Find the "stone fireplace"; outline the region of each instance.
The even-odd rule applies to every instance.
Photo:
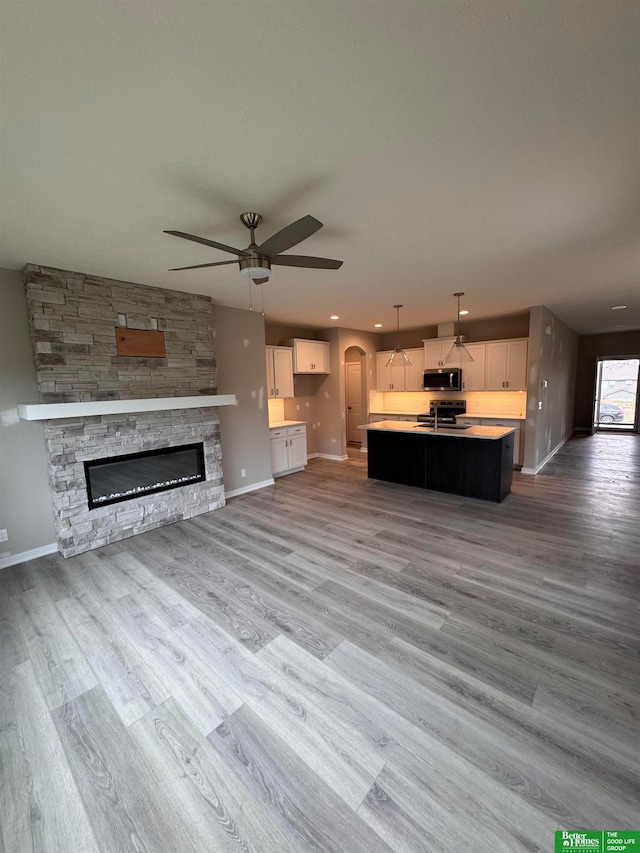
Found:
[[[60,270],[29,265],[23,271],[39,393],[43,406],[26,406],[22,409],[41,409],[49,464],[49,475],[59,550],[65,558],[165,524],[224,507],[219,420],[212,402],[216,393],[216,369],[209,298]],[[156,482],[144,484],[139,492],[115,478],[117,500],[91,500],[87,485],[87,463],[93,472],[95,460],[130,460],[144,456],[150,459],[159,454],[166,457]],[[161,331],[166,352],[162,357],[119,354],[115,334],[122,329]],[[177,449],[198,446],[203,469],[196,475],[176,469]],[[139,464],[128,471],[131,476],[141,474],[143,467]],[[180,461],[191,465],[187,454]]]

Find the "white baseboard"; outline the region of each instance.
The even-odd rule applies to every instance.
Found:
[[[308,453],[307,457],[308,461],[310,459],[318,458],[319,454],[316,452],[312,453]]]
[[[321,453],[317,453],[317,457],[328,460],[335,461],[344,461],[348,460],[348,455],[333,455]]]
[[[562,447],[569,439],[572,435],[568,435],[558,444],[536,468],[531,468],[521,467],[521,473],[532,475],[537,474]]]
[[[5,568],[45,556],[58,552],[58,547],[57,543],[52,543],[44,546],[19,553],[0,558],[0,570]]]
[[[247,485],[247,486],[232,490],[228,492],[225,492],[225,499],[231,498],[256,490],[269,486],[274,484],[274,479],[270,477],[270,479],[263,481]]]

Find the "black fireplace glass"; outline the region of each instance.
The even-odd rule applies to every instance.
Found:
[[[89,507],[91,509],[149,494],[189,485],[206,479],[203,447],[203,443],[197,443],[93,460],[84,463]]]

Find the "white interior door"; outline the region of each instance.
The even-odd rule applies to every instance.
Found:
[[[347,416],[347,442],[362,443],[362,437],[360,431],[356,428],[362,424],[362,400],[361,377],[361,364],[358,362],[350,362],[346,364],[346,394]]]

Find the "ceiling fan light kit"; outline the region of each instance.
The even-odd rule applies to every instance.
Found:
[[[236,255],[241,273],[257,283],[263,283],[269,279],[272,265],[321,269],[339,269],[342,265],[342,261],[318,257],[280,254],[309,237],[323,227],[322,223],[310,215],[305,216],[282,229],[258,246],[255,241],[255,229],[261,224],[262,216],[254,212],[247,212],[240,215],[241,222],[250,230],[250,245],[243,250],[180,231],[170,230],[163,232],[176,236]],[[170,271],[194,269],[232,264],[237,261],[225,261],[174,268]]]
[[[264,256],[259,258],[240,259],[239,263],[240,267],[240,272],[253,280],[260,279],[268,279],[271,272],[271,266],[268,258]]]
[[[460,298],[465,295],[464,292],[458,292],[453,294],[457,299],[456,337],[456,338],[445,358],[443,363],[469,363],[475,361],[462,341],[460,334]]]
[[[403,361],[404,365],[409,366],[413,366],[405,351],[398,345],[396,345],[389,358],[386,364],[386,368],[393,366],[394,362],[398,362]],[[399,304],[392,306],[396,309],[397,315],[397,333],[399,336],[399,313],[403,305]]]

